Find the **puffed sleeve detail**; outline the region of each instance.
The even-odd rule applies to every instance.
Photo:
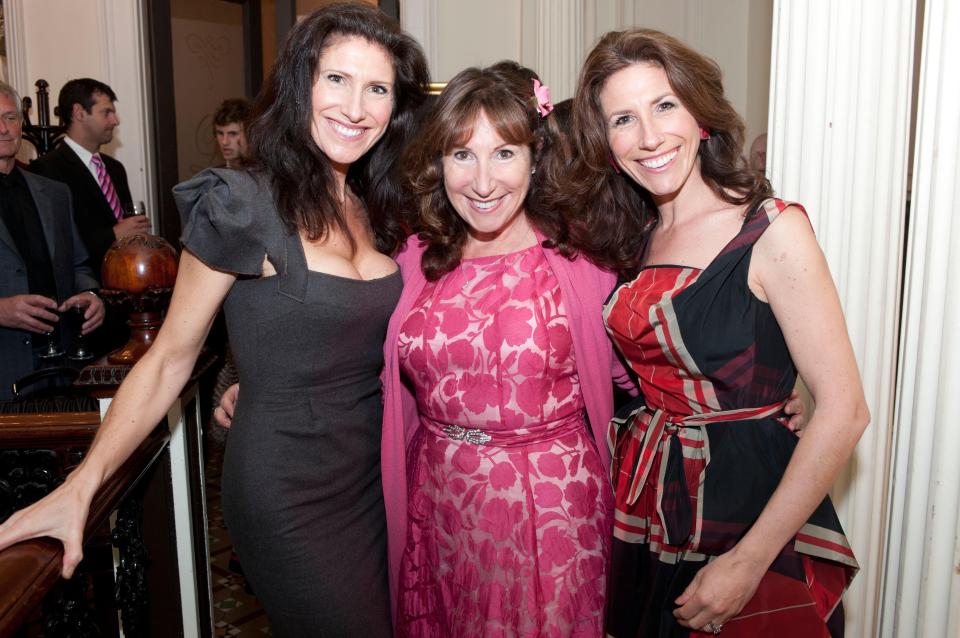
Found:
[[[245,171],[226,169],[206,169],[190,179],[175,186],[173,192],[182,220],[181,244],[207,265],[217,270],[252,276],[260,276],[268,240],[268,223],[276,218],[270,192],[260,181]]]

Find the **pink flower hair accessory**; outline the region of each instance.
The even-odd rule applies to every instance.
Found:
[[[533,92],[537,102],[537,110],[542,118],[550,114],[554,108],[550,100],[550,91],[548,86],[542,85],[538,79],[533,79]]]

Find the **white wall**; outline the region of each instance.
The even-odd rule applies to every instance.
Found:
[[[469,0],[445,0],[438,3],[437,18],[440,26],[438,46],[439,50],[437,69],[430,69],[435,81],[446,82],[459,71],[469,66],[488,65],[504,59],[520,60],[523,33],[521,29],[523,3],[513,0],[487,0],[483,2],[473,2]]]
[[[404,0],[401,4],[403,26],[422,42],[431,64],[431,73],[435,82],[445,82],[466,66],[491,64],[503,59],[514,59],[536,70],[550,87],[554,102],[571,97],[582,61],[602,34],[613,29],[637,26],[659,29],[678,37],[717,61],[723,71],[727,96],[747,123],[747,145],[758,134],[766,131],[770,67],[770,49],[773,0],[618,0],[485,0]]]
[[[242,7],[217,0],[174,0],[171,4],[171,34],[173,49],[174,87],[179,178],[183,181],[209,165],[224,163],[218,152],[212,130],[212,115],[223,99],[245,97],[244,73]]]

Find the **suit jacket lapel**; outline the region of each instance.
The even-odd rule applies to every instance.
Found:
[[[67,213],[59,213],[55,210],[55,206],[44,184],[31,178],[31,176],[25,176],[30,191],[43,229],[51,261],[55,265],[57,256],[56,251],[56,243],[54,239],[56,224],[55,214],[69,214]]]
[[[74,178],[80,182],[86,185],[91,197],[100,198],[93,201],[102,201],[101,209],[105,211],[109,210],[109,205],[98,182],[91,173],[89,169],[75,152],[67,145],[63,143],[64,156],[74,174]],[[112,210],[110,212],[111,219],[113,217]]]
[[[7,245],[12,252],[23,262],[23,256],[20,254],[10,233],[1,217],[0,219],[0,241]]]

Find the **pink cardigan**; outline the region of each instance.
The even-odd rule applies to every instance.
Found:
[[[384,347],[385,367],[383,375],[384,410],[381,452],[382,477],[388,527],[388,546],[391,600],[395,611],[400,563],[406,540],[407,522],[406,449],[419,425],[416,401],[411,388],[402,381],[397,346],[400,327],[427,282],[420,267],[420,259],[427,245],[412,235],[397,257],[404,283],[403,292],[389,323]],[[569,319],[580,383],[593,436],[605,468],[609,469],[610,458],[605,432],[613,413],[612,378],[625,387],[632,387],[627,374],[614,353],[602,321],[602,305],[616,284],[615,275],[600,269],[581,257],[571,262],[552,249],[544,249],[544,253],[558,280],[564,305]]]

